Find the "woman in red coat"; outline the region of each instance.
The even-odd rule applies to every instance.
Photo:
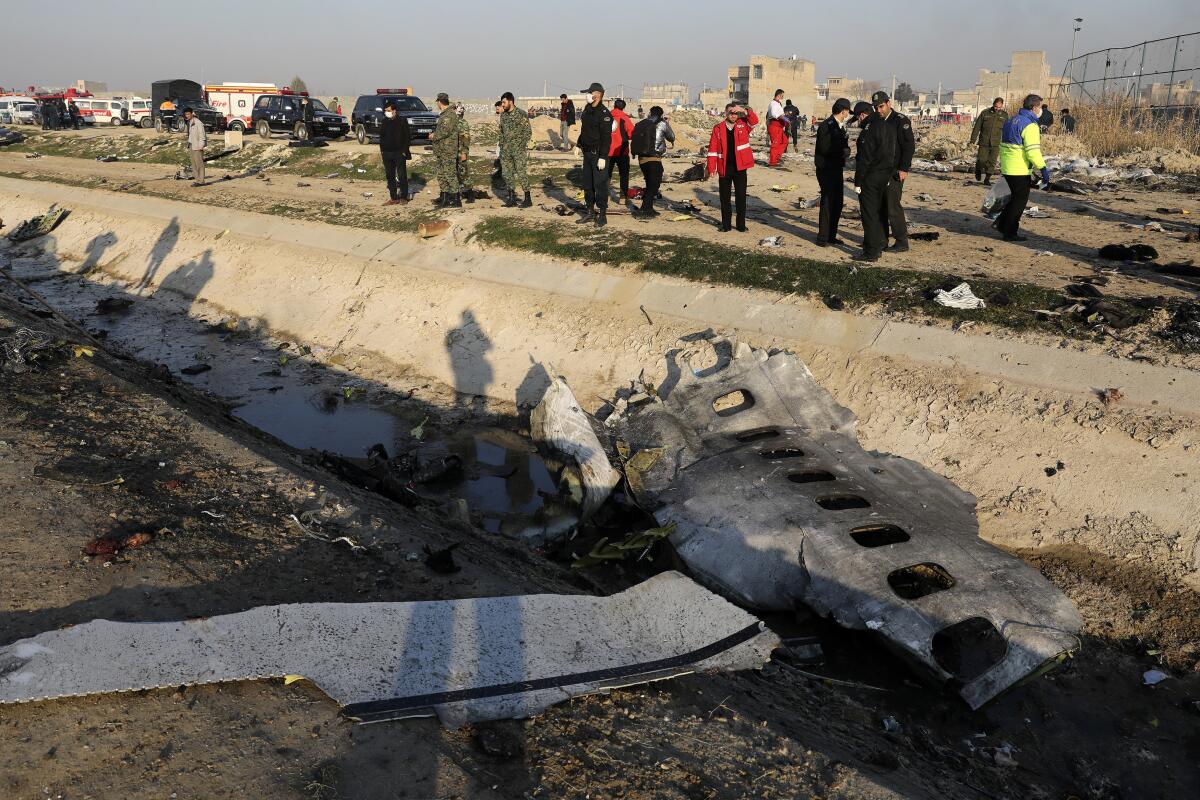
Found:
[[[722,220],[719,230],[723,232],[731,230],[732,211],[731,202],[731,188],[736,194],[736,229],[743,232],[747,230],[745,223],[747,170],[754,166],[754,157],[749,141],[751,128],[759,122],[754,110],[731,102],[726,108],[726,118],[713,128],[707,158],[707,175],[719,175],[719,190],[722,208]]]

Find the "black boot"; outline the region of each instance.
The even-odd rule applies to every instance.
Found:
[[[977,182],[981,181],[982,176],[981,171],[977,165],[974,175]]]
[[[990,186],[992,181],[992,177],[989,172],[985,177],[983,181],[983,186]]]
[[[461,193],[451,193],[447,195],[447,200],[446,207],[450,208],[453,207],[462,207]]]
[[[530,208],[533,204],[530,191],[525,191],[523,200],[519,203],[519,207],[524,208]]]
[[[586,224],[594,222],[596,215],[593,207],[589,206],[586,209],[582,217],[576,221],[576,224]]]
[[[505,197],[503,204],[504,207],[515,207],[517,204],[516,193],[513,189],[509,189]]]
[[[445,206],[446,198],[447,196],[445,192],[442,192],[433,202],[433,206],[436,208],[441,208]]]
[[[606,212],[603,208],[597,214],[595,218],[595,227],[603,227],[607,225]]]
[[[473,189],[465,189],[461,194],[462,199],[467,203],[473,203],[475,199]]]

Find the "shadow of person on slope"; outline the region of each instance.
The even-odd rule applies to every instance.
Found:
[[[487,391],[494,378],[494,370],[486,355],[493,348],[493,344],[471,310],[466,308],[461,314],[459,324],[447,333],[443,342],[450,360],[456,394],[456,408],[473,413],[481,413],[485,411]]]
[[[164,262],[177,245],[180,233],[180,226],[177,217],[173,217],[160,234],[151,251],[143,276],[134,286],[135,291],[140,294],[153,282]]]

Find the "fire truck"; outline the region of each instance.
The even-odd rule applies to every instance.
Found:
[[[214,85],[206,85],[204,89],[206,98],[209,104],[225,117],[227,129],[245,131],[252,129],[251,115],[256,100],[264,94],[276,93],[280,89],[273,83],[223,83]]]

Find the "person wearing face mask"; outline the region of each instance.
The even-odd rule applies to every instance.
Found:
[[[599,82],[593,82],[584,92],[590,95],[590,101],[581,114],[581,127],[576,144],[583,154],[583,186],[585,195],[586,211],[577,224],[593,223],[598,227],[605,226],[608,201],[607,157],[612,143],[613,116],[603,104],[604,88]]]
[[[409,203],[407,168],[407,160],[411,158],[410,147],[410,128],[407,118],[399,115],[393,102],[389,101],[384,105],[384,118],[380,125],[379,146],[390,198],[384,205],[389,206]]]
[[[713,128],[708,149],[706,170],[708,176],[717,175],[722,212],[722,220],[718,228],[722,232],[730,231],[734,204],[731,200],[731,194],[735,196],[736,208],[736,230],[745,232],[747,171],[754,166],[754,157],[749,140],[752,127],[758,123],[758,118],[752,109],[736,103],[729,103],[726,107],[726,117]]]
[[[619,201],[627,205],[632,205],[628,195],[629,185],[630,159],[629,142],[633,132],[633,123],[625,111],[626,102],[618,97],[613,103],[612,115],[613,119],[613,129],[611,137],[611,145],[608,153],[607,180],[611,181],[614,168],[618,169],[620,190]]]
[[[1041,150],[1039,116],[1043,106],[1043,99],[1035,94],[1029,94],[1024,100],[1022,109],[1004,124],[1000,149],[1000,170],[1011,191],[1011,199],[995,222],[1005,241],[1026,241],[1026,237],[1019,235],[1019,224],[1028,200],[1033,179],[1031,172],[1039,170],[1043,186],[1049,186],[1049,172]]]
[[[816,245],[823,247],[833,244],[843,244],[838,237],[839,222],[844,203],[843,170],[850,153],[848,136],[844,126],[851,113],[851,104],[848,99],[840,98],[833,105],[831,115],[818,127],[814,152],[815,170],[821,193],[818,231]]]

